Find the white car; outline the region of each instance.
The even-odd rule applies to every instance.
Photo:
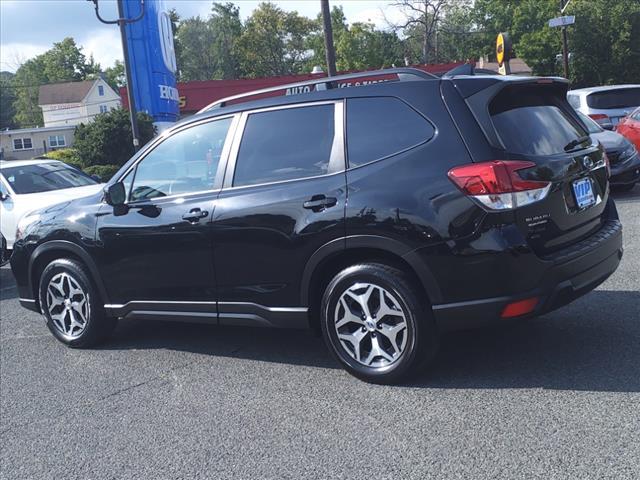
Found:
[[[79,170],[60,161],[48,159],[19,161],[0,161],[0,232],[2,236],[2,250],[0,254],[0,263],[6,262],[12,249],[19,220],[25,214],[33,210],[62,202],[96,193],[103,188],[103,184],[99,183],[95,179]]]
[[[618,124],[620,120],[640,106],[640,84],[629,84],[627,85],[612,85],[586,88],[571,90],[567,93],[567,99],[572,107],[590,117],[597,122],[604,128],[610,130]]]

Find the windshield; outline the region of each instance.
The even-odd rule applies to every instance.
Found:
[[[603,130],[596,122],[586,115],[579,111],[576,111],[578,115],[583,122],[587,128],[588,132],[591,134],[599,133],[603,131]]]
[[[17,194],[30,194],[97,184],[95,180],[78,170],[62,163],[44,163],[40,164],[26,165],[2,169],[2,174],[13,190]]]

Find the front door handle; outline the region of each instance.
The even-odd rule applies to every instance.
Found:
[[[324,195],[314,195],[311,199],[303,203],[303,207],[306,209],[310,209],[315,212],[319,212],[336,205],[338,200],[334,197],[327,197]]]
[[[197,223],[201,218],[204,218],[208,216],[208,212],[200,209],[201,208],[194,208],[189,211],[189,212],[182,215],[182,219],[186,220],[193,223]]]

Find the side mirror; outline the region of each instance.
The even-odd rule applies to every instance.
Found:
[[[126,200],[126,192],[124,184],[121,182],[117,182],[106,187],[104,191],[105,193],[105,199],[106,203],[110,205],[115,207],[124,205]]]
[[[603,128],[603,129],[613,131],[614,129],[614,125],[610,122],[606,122],[599,125]]]

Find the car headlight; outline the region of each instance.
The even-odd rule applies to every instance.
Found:
[[[18,223],[16,233],[16,240],[22,238],[27,228],[31,225],[40,220],[40,213],[34,213],[32,214],[27,214],[22,217],[21,218]]]
[[[620,161],[625,161],[637,154],[637,150],[635,146],[633,144],[629,143],[628,147],[621,153],[619,157]]]

